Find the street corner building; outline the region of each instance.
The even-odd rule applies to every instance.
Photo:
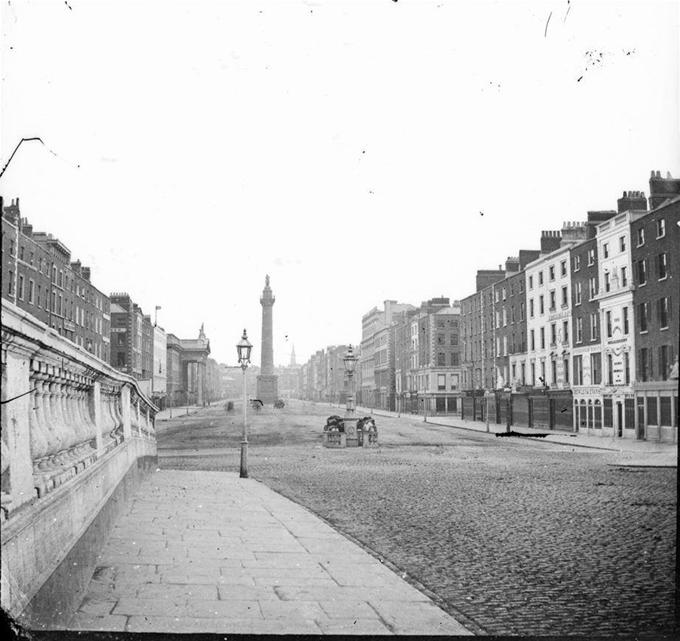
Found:
[[[261,372],[257,379],[257,397],[263,404],[274,404],[278,399],[278,377],[274,372],[273,349],[273,306],[275,301],[270,284],[269,275],[265,279],[265,284],[260,301],[262,306],[261,361]]]

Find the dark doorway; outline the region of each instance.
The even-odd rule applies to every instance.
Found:
[[[618,437],[623,437],[623,405],[621,402],[617,402],[617,433]]]

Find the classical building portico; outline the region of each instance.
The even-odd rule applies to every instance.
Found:
[[[206,372],[207,360],[210,353],[210,344],[205,334],[203,323],[197,339],[180,339],[180,361],[183,389],[186,395],[186,402],[201,405],[205,403]]]
[[[167,391],[168,403],[171,408],[186,404],[195,404],[202,405],[206,398],[206,372],[208,356],[210,352],[210,343],[206,336],[202,325],[197,339],[181,339],[172,334],[167,334]]]

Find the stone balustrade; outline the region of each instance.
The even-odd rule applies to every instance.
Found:
[[[134,379],[117,371],[85,350],[65,339],[36,319],[3,300],[2,308],[2,511],[6,519],[12,511],[31,499],[42,497],[79,473],[131,436],[155,440],[154,419],[157,409],[142,392]]]
[[[108,526],[139,479],[156,467],[155,415],[158,411],[133,378],[118,371],[8,301],[2,299],[1,398],[2,419],[1,454],[2,607],[13,616],[23,616],[32,625],[44,626],[76,604],[95,566],[99,544],[105,540]]]

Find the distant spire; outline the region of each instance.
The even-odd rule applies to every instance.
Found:
[[[204,323],[202,323],[200,328],[199,335],[198,339],[206,340],[206,336],[204,330]]]
[[[290,360],[290,366],[292,367],[297,365],[296,361],[295,348],[293,344],[292,348]]]

